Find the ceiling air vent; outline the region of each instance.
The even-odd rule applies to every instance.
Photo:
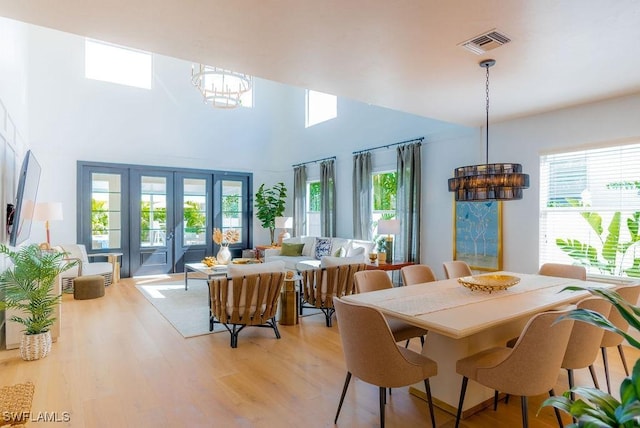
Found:
[[[495,29],[487,32],[459,44],[459,45],[472,52],[479,55],[503,45],[512,41],[509,37],[499,32]]]

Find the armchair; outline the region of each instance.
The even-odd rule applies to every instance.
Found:
[[[66,253],[68,259],[78,260],[78,265],[64,272],[60,275],[63,291],[69,292],[73,290],[73,282],[77,277],[89,275],[99,275],[104,277],[105,286],[110,285],[113,281],[113,265],[108,262],[89,262],[89,256],[86,251],[85,245],[81,244],[65,244],[55,248],[59,251]]]

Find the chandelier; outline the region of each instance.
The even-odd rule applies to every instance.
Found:
[[[202,64],[192,66],[192,83],[200,91],[204,98],[204,103],[210,103],[214,107],[228,109],[238,107],[241,103],[241,96],[252,88],[252,77],[248,75],[216,67],[209,66]]]
[[[454,169],[454,177],[448,180],[448,190],[455,193],[455,201],[515,200],[523,199],[523,190],[529,188],[529,175],[522,172],[522,165],[515,163],[497,163],[489,164],[488,160],[489,118],[489,68],[495,65],[496,61],[492,59],[482,61],[479,65],[486,69],[486,160],[485,164],[465,166]]]

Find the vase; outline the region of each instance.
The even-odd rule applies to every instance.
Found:
[[[229,249],[228,246],[222,245],[224,246],[221,246],[217,254],[216,258],[219,264],[226,265],[230,263],[231,259],[231,254]]]
[[[21,358],[27,361],[37,360],[46,357],[51,350],[52,342],[50,331],[47,331],[42,333],[29,335],[24,333],[21,340],[20,350],[19,350]]]

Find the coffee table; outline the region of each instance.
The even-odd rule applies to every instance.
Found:
[[[212,267],[209,267],[202,263],[186,263],[184,270],[184,276],[185,290],[188,290],[188,286],[189,272],[193,272],[205,275],[207,281],[214,277],[228,274],[227,273],[227,265],[216,265]],[[206,279],[201,277],[191,279]]]

